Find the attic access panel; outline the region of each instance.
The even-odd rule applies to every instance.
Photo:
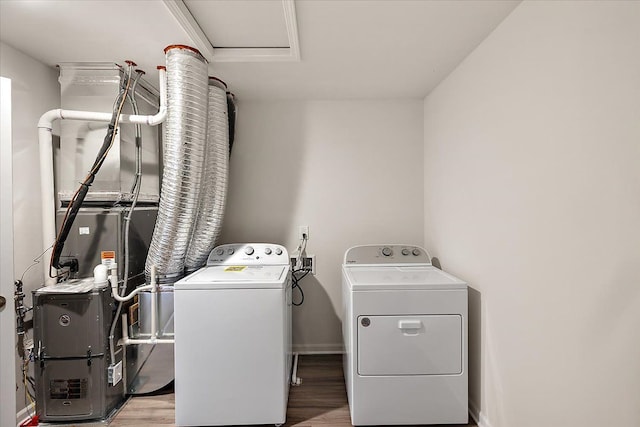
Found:
[[[164,0],[165,5],[192,39],[197,47],[210,62],[235,62],[258,61],[264,62],[279,61],[299,61],[299,48],[294,0],[246,0],[242,1],[226,0],[210,1],[188,0]]]
[[[220,0],[213,2],[204,2],[196,0],[184,0],[185,4],[211,42],[214,48],[289,48],[289,43],[281,0],[245,0],[241,1],[227,0]]]

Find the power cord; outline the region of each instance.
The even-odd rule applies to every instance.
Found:
[[[305,270],[297,270],[292,273],[292,280],[293,284],[292,287],[292,291],[298,289],[300,296],[300,300],[297,302],[292,299],[292,304],[295,306],[299,306],[303,304],[304,300],[304,292],[299,282],[310,273],[308,270],[304,271]],[[296,276],[296,273],[300,273],[300,272],[304,273],[299,277]]]
[[[308,239],[307,235],[303,233],[300,243],[297,248],[298,256],[296,257],[296,261],[292,271],[292,292],[297,289],[300,295],[300,300],[296,302],[292,296],[292,304],[295,306],[301,306],[304,302],[304,292],[300,284],[301,280],[305,278],[310,272],[310,270],[303,267],[303,262],[302,260],[305,254],[307,245]]]

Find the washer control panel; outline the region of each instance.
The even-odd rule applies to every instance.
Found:
[[[287,250],[282,246],[277,244],[261,243],[247,243],[245,244],[228,244],[217,246],[211,251],[207,261],[207,266],[216,265],[289,265],[289,256]]]
[[[344,265],[365,264],[431,264],[429,255],[426,250],[420,247],[411,245],[404,245],[391,244],[387,245],[365,245],[352,247],[345,252]]]

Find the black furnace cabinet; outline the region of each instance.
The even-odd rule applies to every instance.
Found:
[[[111,360],[108,344],[109,333],[116,306],[107,286],[100,288],[93,288],[84,292],[68,292],[53,290],[48,287],[41,288],[33,292],[34,316],[34,349],[37,357],[35,372],[37,412],[42,421],[65,421],[98,419],[107,417],[110,413],[124,398],[123,380],[113,386],[109,384],[108,371]],[[115,364],[122,360],[122,347],[115,347]],[[121,331],[117,330],[115,336],[119,337]]]

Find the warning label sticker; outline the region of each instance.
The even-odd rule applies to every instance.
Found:
[[[103,265],[111,266],[111,265],[115,263],[115,251],[101,251],[101,261]]]
[[[224,269],[225,272],[240,272],[246,269],[248,267],[246,266],[229,266]]]

